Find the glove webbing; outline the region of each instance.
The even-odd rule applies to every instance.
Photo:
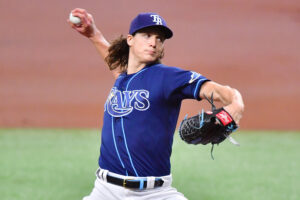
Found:
[[[199,122],[199,127],[193,126],[191,123],[190,127],[191,126],[196,129],[201,129],[203,125],[204,121],[204,111],[202,108],[201,117],[200,116],[200,111],[198,115],[199,117],[198,116]],[[202,138],[197,138],[199,139],[194,141],[191,143],[196,144],[201,141]],[[187,113],[184,119],[185,120],[187,119],[188,115]],[[183,120],[180,125],[181,126],[183,122]]]

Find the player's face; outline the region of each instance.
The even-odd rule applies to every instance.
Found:
[[[146,28],[138,32],[133,36],[129,35],[127,40],[130,47],[130,52],[132,56],[140,62],[143,63],[147,63],[154,62],[161,58],[162,57],[163,49],[163,45],[165,38],[164,39],[164,34],[160,29]]]

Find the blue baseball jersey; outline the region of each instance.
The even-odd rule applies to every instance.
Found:
[[[181,105],[182,99],[195,99],[200,100],[199,93],[202,84],[209,79],[193,71],[188,71],[175,67],[171,67],[161,64],[148,65],[138,72],[133,74],[128,74],[124,73],[119,76],[110,92],[106,102],[103,123],[99,165],[102,169],[106,169],[115,173],[128,176],[164,176],[170,174],[170,160],[172,149],[173,138]]]

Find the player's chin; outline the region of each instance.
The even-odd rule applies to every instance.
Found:
[[[156,55],[147,55],[144,59],[145,63],[150,63],[155,62],[160,58]]]

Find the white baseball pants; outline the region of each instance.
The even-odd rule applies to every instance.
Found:
[[[105,176],[102,178],[97,176],[94,187],[90,195],[83,198],[83,200],[187,200],[182,193],[178,192],[176,189],[171,186],[172,180],[172,175],[160,177],[165,181],[161,187],[142,189],[144,190],[134,189],[130,189],[126,188],[106,182]],[[137,178],[135,177],[124,176],[110,172],[105,172],[112,176],[123,179],[130,178]]]

